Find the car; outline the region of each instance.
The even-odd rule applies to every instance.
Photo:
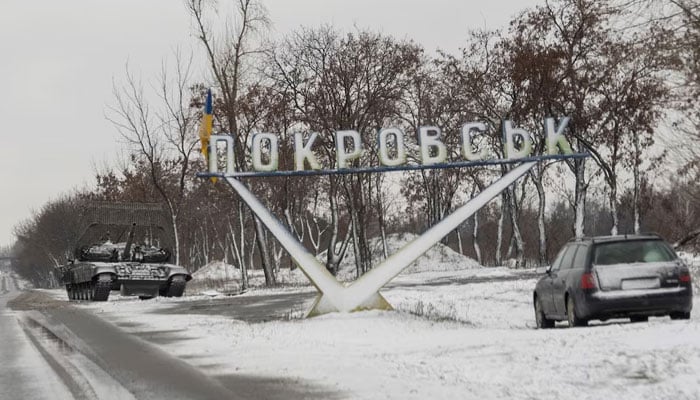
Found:
[[[630,318],[633,323],[647,321],[650,316],[668,316],[672,319],[689,319],[692,308],[692,290],[690,270],[678,257],[670,245],[659,236],[652,234],[603,236],[573,239],[564,245],[550,266],[546,267],[544,276],[539,279],[533,293],[533,302],[537,328],[553,328],[556,321],[567,320],[570,327],[587,325],[590,320],[607,320],[613,318]]]

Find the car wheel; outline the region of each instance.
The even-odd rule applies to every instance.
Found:
[[[536,325],[538,329],[545,329],[554,327],[554,321],[550,319],[547,319],[541,305],[540,299],[536,297],[534,303],[535,314],[536,320]]]
[[[632,323],[644,322],[648,322],[649,318],[648,316],[634,316],[629,318]]]
[[[567,300],[567,318],[569,327],[575,327],[586,326],[588,322],[587,320],[578,318],[576,315],[574,301],[572,297],[568,295]]]
[[[690,312],[674,312],[670,314],[670,318],[673,320],[686,320],[690,319]]]

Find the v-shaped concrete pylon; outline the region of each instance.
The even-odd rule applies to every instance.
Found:
[[[347,287],[338,282],[335,278],[243,184],[235,178],[227,177],[226,180],[276,238],[303,271],[320,293],[307,316],[312,316],[332,312],[346,312],[365,309],[391,309],[389,303],[379,294],[379,290],[425,252],[519,178],[530,170],[537,162],[527,162],[513,169],[441,221],[429,229]]]

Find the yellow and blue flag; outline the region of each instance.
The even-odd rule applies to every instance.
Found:
[[[212,96],[211,89],[207,90],[207,94],[203,116],[199,132],[200,139],[201,145],[201,152],[204,156],[207,161],[208,158],[209,143],[212,131],[213,115]]]

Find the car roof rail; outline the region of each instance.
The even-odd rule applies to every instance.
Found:
[[[575,237],[572,237],[572,238],[567,241],[569,242],[579,242],[588,241],[595,242],[595,238],[590,236],[584,236],[579,238]]]
[[[662,238],[662,236],[656,232],[650,231],[646,232],[639,233],[642,235],[653,236],[660,238]]]

